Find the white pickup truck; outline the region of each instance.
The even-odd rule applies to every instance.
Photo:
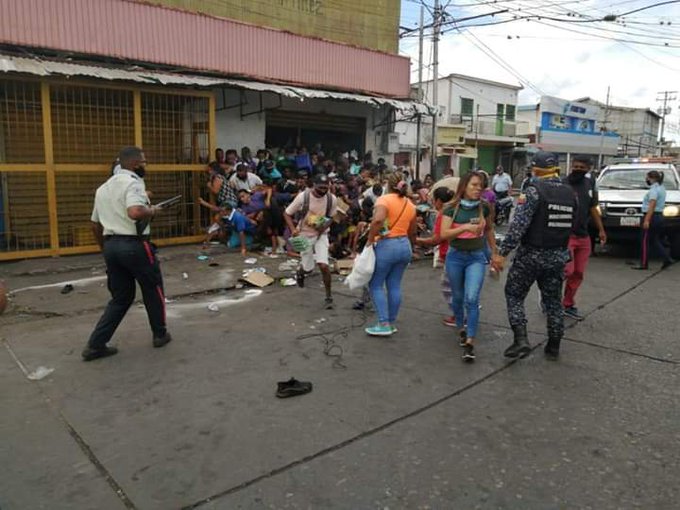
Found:
[[[673,258],[680,259],[680,177],[676,168],[668,158],[640,158],[619,161],[604,168],[597,180],[599,195],[599,206],[608,238],[613,242],[637,240],[643,215],[641,211],[642,200],[648,189],[646,182],[646,174],[651,170],[657,170],[664,175],[663,184],[667,192],[665,208],[663,214],[665,227]]]

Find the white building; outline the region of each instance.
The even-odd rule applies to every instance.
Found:
[[[621,139],[619,135],[613,132],[601,130],[603,126],[604,112],[600,106],[583,102],[571,101],[549,96],[542,96],[539,103],[534,105],[523,105],[518,108],[518,120],[523,121],[520,125],[521,133],[531,138],[533,148],[558,153],[562,161],[566,162],[571,154],[590,154],[596,159],[601,153],[603,157],[617,155],[618,147]]]
[[[474,77],[456,74],[452,74],[438,80],[438,104],[439,112],[437,138],[438,144],[438,168],[440,173],[444,168],[452,168],[457,176],[478,165],[489,172],[500,164],[511,171],[514,166],[514,148],[530,141],[517,135],[518,125],[516,116],[518,92],[523,88],[519,85],[507,84]],[[410,152],[416,149],[415,122],[402,122],[397,123],[397,132],[399,133],[401,150]],[[432,127],[430,119],[424,119],[423,124],[422,146],[430,147],[432,138]],[[423,82],[423,98],[428,103],[433,103],[433,81]]]
[[[598,106],[605,112],[607,119],[607,129],[620,135],[621,139],[618,153],[622,156],[633,156],[658,155],[659,149],[658,139],[661,116],[648,108],[638,108],[607,105],[588,97],[577,99],[578,102],[586,103]]]

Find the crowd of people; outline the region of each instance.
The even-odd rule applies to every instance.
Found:
[[[532,285],[537,282],[547,320],[548,339],[544,349],[547,359],[557,360],[564,331],[564,314],[577,320],[583,319],[575,305],[575,294],[583,281],[590,248],[589,224],[596,226],[601,244],[607,240],[598,208],[597,186],[590,173],[593,164],[588,156],[574,156],[568,176],[562,179],[557,155],[539,151],[530,163],[531,176],[523,185],[516,212],[501,243],[497,245],[495,231],[496,208],[511,190],[512,181],[500,166],[492,179],[484,170],[471,171],[460,178],[449,176],[435,183],[429,174],[421,181],[412,177],[409,168],[391,168],[380,158],[374,163],[370,153],[360,160],[354,152],[332,160],[319,151],[308,153],[304,148],[275,155],[262,149],[252,158],[249,148],[243,148],[239,157],[237,151],[216,149],[215,160],[207,168],[207,198],[199,201],[215,215],[207,239],[220,239],[246,253],[253,243],[263,243],[265,254],[298,256],[297,284],[304,288],[306,276],[317,267],[323,277],[326,310],[334,307],[331,284],[331,258],[353,257],[366,247],[375,252],[375,265],[357,309],[372,303],[376,312],[376,323],[365,328],[367,335],[384,337],[397,334],[402,278],[417,249],[429,251],[444,269],[441,281],[442,292],[450,313],[442,322],[456,329],[464,361],[474,361],[480,318],[480,297],[486,274],[496,277],[504,270],[509,253],[517,251],[508,273],[505,290],[508,318],[515,338],[504,354],[509,358],[524,358],[530,351],[524,302]],[[154,336],[153,345],[161,348],[172,339],[166,328],[163,284],[155,249],[149,239],[149,221],[157,214],[144,187],[145,157],[140,147],[123,148],[113,176],[97,190],[92,218],[94,235],[104,252],[112,297],[82,356],[87,361],[115,354],[117,349],[106,345],[134,299],[135,280],[140,283]],[[659,219],[665,196],[659,172],[649,172],[650,189],[644,207],[642,268],[646,268],[648,245],[656,243]],[[664,268],[673,262],[665,255]]]

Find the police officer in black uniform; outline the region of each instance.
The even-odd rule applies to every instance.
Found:
[[[527,322],[524,307],[524,301],[533,283],[537,281],[547,313],[548,337],[545,352],[547,359],[557,359],[564,328],[561,298],[565,266],[569,259],[568,242],[577,209],[577,201],[572,190],[562,182],[559,176],[558,158],[555,154],[543,151],[536,153],[531,163],[533,178],[520,198],[515,216],[493,262],[496,269],[502,270],[506,257],[513,249],[518,248],[509,272],[505,288],[508,316],[514,335],[514,342],[503,354],[510,358],[526,357],[531,350],[527,335]]]
[[[156,208],[150,205],[143,178],[146,163],[143,151],[137,147],[125,147],[119,154],[120,169],[97,189],[91,221],[94,235],[103,252],[107,268],[108,286],[112,298],[94,330],[82,355],[84,362],[117,354],[117,349],[107,345],[135,298],[136,282],[140,285],[145,306],[153,334],[153,347],[162,347],[172,340],[166,328],[165,303],[162,277],[155,248],[149,241],[149,223],[156,213]]]

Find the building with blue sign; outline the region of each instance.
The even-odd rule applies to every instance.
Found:
[[[604,108],[597,104],[566,100],[550,96],[542,96],[539,103],[534,105],[523,105],[519,106],[517,115],[518,121],[525,121],[520,125],[529,130],[525,133],[531,140],[531,146],[537,149],[559,153],[561,160],[566,162],[571,154],[591,154],[596,161],[600,154],[605,158],[617,155],[621,138],[617,133],[600,128],[604,126]]]

